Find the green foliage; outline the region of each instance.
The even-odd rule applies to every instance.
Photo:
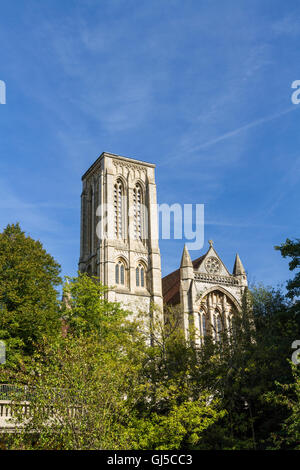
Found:
[[[31,402],[32,416],[28,421],[21,412],[18,416],[19,421],[23,426],[23,431],[12,437],[12,447],[20,448],[25,435],[31,434],[37,436],[30,445],[36,449],[118,449],[130,446],[130,425],[135,405],[142,395],[144,388],[139,379],[143,342],[136,323],[128,321],[126,312],[121,310],[119,304],[106,301],[103,296],[106,289],[85,274],[81,274],[76,278],[72,278],[64,287],[64,302],[63,314],[68,326],[67,330],[54,341],[41,345],[40,353],[32,359],[29,372],[21,378],[32,392]]]
[[[104,299],[105,288],[83,273],[65,284],[65,299],[64,316],[69,325],[67,335],[43,347],[39,356],[35,356],[30,374],[26,373],[22,378],[34,393],[30,403],[35,412],[31,421],[19,416],[25,427],[24,431],[13,437],[12,447],[19,449],[28,433],[37,437],[26,448],[52,449],[240,449],[293,448],[296,444],[287,438],[298,426],[298,410],[295,392],[289,397],[292,408],[278,391],[277,381],[283,380],[286,388],[295,386],[287,359],[290,355],[290,341],[295,333],[294,319],[290,317],[287,328],[288,305],[280,292],[260,286],[245,294],[242,311],[237,315],[231,332],[225,331],[218,343],[207,335],[204,345],[198,350],[186,342],[181,328],[180,312],[170,308],[163,322],[161,314],[153,309],[150,319],[142,316],[138,321],[128,320],[128,314],[117,304]],[[145,335],[145,325],[150,325],[151,341]],[[49,409],[55,418],[49,427]]]
[[[192,345],[186,342],[181,325],[179,309],[170,308],[165,311],[165,321],[163,321],[161,312],[153,310],[151,324],[151,343],[145,351],[141,371],[143,382],[147,388],[148,392],[143,401],[139,403],[138,412],[138,418],[134,425],[134,448],[141,449],[189,449],[199,446],[207,430],[225,415],[226,411],[221,409],[219,400],[209,388],[199,380],[199,366],[197,358],[197,353]]]
[[[289,263],[289,269],[292,271],[300,268],[300,239],[296,239],[295,242],[289,239],[285,239],[287,241],[279,246],[275,246],[275,249],[280,251],[282,256],[285,258],[288,257],[292,259]],[[300,271],[295,274],[294,279],[288,281],[287,285],[288,295],[291,299],[300,296]]]
[[[196,447],[201,440],[203,433],[213,424],[225,415],[226,411],[218,410],[218,400],[213,400],[209,401],[209,397],[203,397],[196,401],[186,401],[178,405],[174,404],[171,408],[168,413],[164,414],[153,413],[148,417],[140,420],[134,423],[134,431],[135,439],[133,443],[135,449],[171,450],[176,449],[191,449]]]
[[[25,436],[29,434],[36,436],[26,448],[43,449],[78,450],[83,449],[114,449],[127,448],[130,444],[128,427],[130,426],[132,410],[141,391],[138,379],[139,368],[129,351],[121,350],[120,345],[111,339],[104,344],[98,342],[98,335],[92,333],[88,336],[76,336],[69,334],[55,343],[45,347],[41,357],[36,357],[32,363],[31,375],[27,377],[27,384],[32,393],[30,401],[31,414],[29,419],[20,411],[18,415],[19,423],[23,426],[21,431],[11,437],[11,448],[21,448]],[[17,396],[16,405],[19,401]]]
[[[293,281],[288,282],[288,295],[284,296],[282,291],[255,285],[251,290],[251,302],[244,300],[241,315],[234,328],[233,341],[228,341],[225,336],[219,344],[206,344],[200,353],[201,373],[199,378],[212,387],[214,380],[222,398],[220,406],[228,412],[223,419],[210,428],[206,435],[206,440],[202,441],[202,448],[241,449],[296,448],[296,438],[299,427],[299,395],[291,393],[298,385],[289,363],[292,352],[291,346],[294,340],[300,338],[299,303],[295,299],[299,285],[298,274]],[[288,241],[279,248],[283,256],[291,256],[290,269],[299,268],[299,241],[294,242]],[[278,388],[278,382],[291,394],[285,400]],[[205,365],[210,364],[208,373]]]
[[[54,260],[43,248],[41,243],[25,235],[18,224],[8,225],[0,235],[0,339],[5,340],[7,347],[7,366],[22,363],[27,356],[32,354],[36,344],[40,342],[44,336],[56,334],[60,327],[60,316],[55,286],[59,285],[61,281],[59,275],[60,267]]]
[[[290,414],[284,423],[283,428],[283,433],[286,437],[285,438],[287,445],[293,449],[300,450],[300,375],[299,368],[294,365],[292,366],[294,381],[291,385],[283,386],[287,392],[292,392],[292,398],[290,398],[290,393],[286,394],[286,404],[289,409],[291,413]]]
[[[188,363],[195,355],[194,351],[183,342],[182,335],[162,324],[162,331],[154,336],[155,311],[152,318],[152,345],[149,344],[149,335],[145,338],[144,323],[128,320],[128,312],[121,310],[119,305],[104,299],[105,288],[85,274],[81,274],[76,278],[72,278],[64,290],[65,305],[63,313],[68,325],[67,332],[53,342],[44,344],[39,354],[32,359],[31,368],[21,378],[31,391],[30,405],[32,414],[30,419],[18,411],[19,393],[15,399],[16,413],[22,427],[19,433],[11,436],[10,448],[21,448],[27,435],[35,436],[31,443],[26,443],[26,448],[45,449],[135,449],[152,448],[177,449],[196,445],[201,439],[203,432],[225,414],[219,408],[219,401],[200,389],[194,395],[189,388],[195,389],[196,384],[190,380]],[[182,354],[181,362],[176,363]]]
[[[288,361],[292,354],[291,345],[293,341],[300,333],[296,317],[290,310],[290,305],[279,291],[260,286],[252,288],[250,299],[248,291],[243,301],[242,311],[236,317],[232,333],[229,337],[226,331],[222,336],[221,341],[215,343],[209,336],[199,352],[198,362],[198,377],[195,381],[199,386],[207,388],[220,398],[220,407],[227,412],[223,418],[210,427],[204,435],[197,448],[205,449],[263,449],[272,447],[274,443],[273,436],[281,430],[282,423],[288,418],[290,412],[284,401],[277,402],[266,399],[266,393],[278,393],[276,382],[281,381],[287,384],[293,384],[293,378]]]
[[[130,328],[130,323],[126,319],[129,313],[120,308],[120,304],[114,302],[110,302],[104,297],[108,289],[100,283],[96,277],[90,277],[85,273],[78,273],[78,277],[68,278],[64,286],[64,303],[62,311],[63,316],[70,329],[77,334],[88,334],[93,331],[99,333],[101,338],[105,338],[107,334],[110,334],[116,330],[120,333],[122,323],[125,322],[126,328]],[[132,329],[136,326],[133,324]]]
[[[201,348],[196,348],[197,334],[191,330],[190,342],[186,341],[182,327],[182,313],[179,308],[166,309],[164,317],[153,305],[150,316],[143,314],[133,322],[131,313],[123,310],[118,303],[106,301],[107,288],[85,274],[70,278],[64,287],[64,301],[60,312],[65,322],[63,334],[43,335],[40,341],[40,350],[35,352],[27,368],[15,375],[15,383],[27,384],[30,391],[31,420],[15,410],[23,427],[19,433],[11,436],[10,448],[61,449],[160,449],[166,450],[209,449],[299,449],[300,425],[299,366],[290,366],[293,340],[300,338],[299,303],[295,298],[294,285],[287,298],[281,291],[259,285],[245,291],[240,312],[236,313],[231,330],[224,329],[218,342],[208,333]],[[298,257],[297,247],[290,241],[281,253]],[[14,336],[16,355],[24,346],[17,343],[25,339]],[[15,399],[16,407],[20,400],[19,392]],[[298,267],[297,259],[291,267]]]

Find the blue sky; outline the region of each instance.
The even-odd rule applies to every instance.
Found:
[[[251,281],[275,285],[286,282],[290,275],[287,264],[272,247],[288,238],[299,237],[300,133],[300,106],[291,103],[291,83],[300,78],[299,44],[300,40],[300,5],[298,1],[254,0],[243,1],[157,0],[17,0],[0,2],[0,80],[6,81],[7,103],[0,106],[0,229],[18,220],[26,232],[42,241],[46,249],[62,264],[63,274],[75,274],[79,255],[79,235],[81,175],[103,151],[157,163],[158,202],[163,203],[205,203],[205,252],[211,238],[228,268],[232,269],[235,254],[238,250]],[[178,268],[184,241],[161,240],[163,275]],[[194,251],[190,253],[195,259],[201,253]]]

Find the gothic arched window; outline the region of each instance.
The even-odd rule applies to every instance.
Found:
[[[207,332],[206,316],[204,311],[203,310],[202,317],[202,333],[203,337],[206,336]]]
[[[145,268],[143,264],[141,263],[140,262],[136,268],[136,286],[139,287],[145,287],[146,282],[145,281]]]
[[[222,325],[221,315],[219,311],[217,310],[216,310],[213,317],[214,325],[214,334],[216,341],[219,341],[221,339]]]
[[[117,285],[125,286],[125,265],[123,261],[122,260],[118,260],[115,265],[115,281]]]
[[[205,310],[202,309],[204,308],[201,308],[199,316],[199,328],[201,335],[202,336],[206,336],[207,330],[206,319],[206,315]]]
[[[201,342],[204,342],[204,339],[207,334],[207,320],[206,313],[204,309],[201,309],[199,315],[199,329],[200,335],[202,339]]]
[[[222,327],[222,323],[220,313],[217,317],[217,337],[219,341],[221,339]]]
[[[93,251],[93,188],[91,187],[89,191],[88,202],[88,252],[91,254]]]
[[[119,179],[115,182],[114,189],[114,233],[116,238],[124,238],[124,229],[123,225],[124,209],[124,186],[121,180]]]
[[[133,191],[133,195],[134,215],[134,238],[138,240],[142,240],[143,238],[143,192],[141,186],[137,183]]]
[[[232,315],[228,315],[227,323],[228,325],[228,332],[230,336],[232,333]]]
[[[233,340],[236,335],[237,333],[237,319],[234,313],[232,312],[230,312],[228,318],[228,330],[229,335]]]

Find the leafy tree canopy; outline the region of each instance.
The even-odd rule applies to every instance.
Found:
[[[33,353],[35,344],[39,342],[44,335],[48,336],[56,333],[60,327],[60,315],[56,287],[60,284],[61,280],[59,276],[60,266],[45,250],[40,241],[36,241],[25,234],[18,224],[8,225],[0,235],[0,339],[6,340],[8,365],[14,363],[22,361],[24,357]]]
[[[280,246],[275,246],[275,249],[280,251],[282,256],[285,258],[288,257],[292,259],[289,263],[289,269],[292,271],[300,268],[300,238],[293,241],[289,239],[286,239],[286,242],[281,244]],[[300,271],[295,274],[295,276],[293,279],[289,280],[287,284],[288,296],[292,299],[300,296]]]

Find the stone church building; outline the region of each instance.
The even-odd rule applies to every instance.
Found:
[[[134,312],[141,310],[148,311],[152,302],[162,311],[164,305],[181,305],[182,324],[188,339],[191,326],[196,330],[199,343],[209,331],[217,338],[223,327],[230,327],[235,312],[240,310],[243,292],[247,286],[247,276],[239,256],[236,255],[233,272],[229,272],[217,253],[211,240],[207,252],[193,261],[185,246],[183,251],[180,268],[161,279],[161,262],[158,237],[158,221],[155,176],[155,165],[141,161],[104,152],[100,156],[85,173],[82,178],[81,211],[81,236],[79,270],[98,277],[103,284],[109,287],[107,294],[108,300],[120,302],[124,307]]]

